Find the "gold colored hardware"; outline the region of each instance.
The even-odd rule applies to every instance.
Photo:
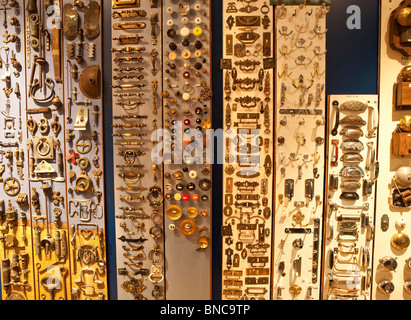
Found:
[[[395,249],[400,250],[404,250],[408,248],[410,244],[410,239],[406,234],[399,232],[398,231],[391,239],[391,244]]]
[[[290,294],[292,295],[293,299],[297,299],[300,294],[301,294],[302,290],[302,288],[296,284],[294,285],[292,285],[289,289]]]
[[[181,222],[180,225],[179,229],[182,234],[188,237],[194,235],[194,234],[197,230],[197,224],[193,221],[188,219]]]
[[[130,185],[137,184],[141,179],[142,176],[143,175],[132,172],[128,172],[126,173],[119,174],[119,177],[123,179],[123,181],[128,185]],[[126,179],[135,179],[131,181],[126,181]]]
[[[78,153],[82,154],[86,154],[90,152],[92,147],[92,144],[90,139],[86,137],[80,137],[76,140],[75,145],[75,147]]]
[[[166,213],[170,220],[176,221],[180,219],[182,215],[182,211],[180,207],[176,205],[171,205],[173,206],[168,207],[166,211]]]
[[[142,29],[146,28],[146,23],[142,22],[124,22],[122,23],[118,23],[113,25],[113,29],[118,30],[129,30],[138,29]]]
[[[133,7],[140,7],[140,0],[113,0],[112,3],[112,8],[116,8]]]

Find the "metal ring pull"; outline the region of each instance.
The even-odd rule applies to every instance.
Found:
[[[157,263],[161,263],[163,259],[163,250],[161,249],[159,244],[155,244],[153,248],[149,251],[148,258],[149,261],[154,264]],[[157,260],[153,257],[158,256]],[[161,232],[163,231],[160,228]],[[151,233],[151,230],[150,231]]]
[[[154,186],[150,188],[149,196],[148,194],[147,199],[147,201],[152,207],[157,206],[157,207],[160,206],[164,199],[164,196],[160,187],[156,186]],[[158,198],[161,197],[160,200],[153,200]]]

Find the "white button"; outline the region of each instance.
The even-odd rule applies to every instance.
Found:
[[[184,27],[180,30],[180,34],[184,37],[186,37],[190,35],[190,29],[186,27]]]

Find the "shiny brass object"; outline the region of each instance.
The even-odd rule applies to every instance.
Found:
[[[56,20],[54,19],[53,18],[52,37],[52,54],[53,60],[54,78],[57,83],[61,83],[62,81],[61,66],[61,40],[60,25],[58,25]]]
[[[182,180],[183,178],[184,177],[182,172],[178,171],[174,173],[173,172],[172,177],[177,180]]]
[[[54,159],[54,144],[53,137],[45,136],[47,137],[34,137],[33,140],[33,154],[35,159],[46,160],[50,160]]]
[[[118,30],[128,30],[141,29],[145,29],[146,27],[146,23],[142,22],[125,22],[123,23],[118,23],[113,25],[113,29]]]
[[[405,116],[400,120],[399,127],[402,131],[409,132],[411,132],[411,116]],[[411,66],[410,69],[410,80],[408,81],[411,81]]]
[[[119,176],[128,186],[137,184],[141,180],[142,176],[143,175],[134,172],[129,172],[125,173],[119,174]],[[132,180],[133,179],[135,180]],[[130,181],[127,181],[128,180]]]
[[[411,82],[411,66],[406,66],[401,70],[400,75],[401,80],[405,82]]]
[[[95,1],[90,1],[90,2],[85,11],[84,16],[84,35],[85,35],[87,39],[91,40],[97,38],[100,34],[100,19],[99,21],[100,13],[100,5]]]
[[[298,297],[301,293],[302,292],[302,288],[296,284],[294,285],[292,285],[289,289],[289,293],[292,295],[293,299],[297,299]]]
[[[16,178],[12,177],[8,177],[10,178],[5,179],[3,183],[3,188],[6,194],[12,197],[16,196],[19,194],[21,187],[20,183],[19,182]]]
[[[140,0],[113,0],[112,3],[112,8],[116,8],[133,7],[140,7]]]
[[[87,130],[87,125],[89,118],[89,109],[87,108],[77,108],[76,111],[76,118],[74,126],[74,129],[79,131],[83,131]]]
[[[81,170],[85,170],[89,167],[90,163],[89,159],[86,157],[80,157],[78,161],[78,165]]]
[[[83,192],[94,193],[94,188],[93,188],[91,180],[87,175],[86,171],[82,171],[79,177],[76,179],[75,184],[74,191],[77,192]]]
[[[128,18],[145,17],[147,14],[148,13],[144,10],[121,10],[113,12],[112,16],[114,19],[123,18]]]
[[[202,251],[209,247],[209,236],[207,235],[201,235],[198,240],[199,249],[196,250],[198,251]]]
[[[408,248],[410,244],[410,239],[406,234],[399,232],[398,231],[391,239],[391,246],[398,250],[404,250]]]
[[[397,19],[398,23],[404,27],[410,27],[411,25],[411,8],[407,7],[402,9],[398,12]]]
[[[137,35],[121,35],[121,36],[112,39],[118,41],[120,45],[131,44],[139,44],[140,42],[144,37]]]
[[[26,9],[29,13],[36,12],[37,12],[37,7],[36,0],[29,0],[27,3]]]
[[[211,121],[206,119],[207,120],[203,120],[201,124],[201,127],[206,130],[211,128]]]
[[[79,86],[81,91],[87,98],[92,99],[100,99],[101,74],[99,65],[94,65],[86,68],[80,75],[79,82]]]
[[[74,6],[70,3],[68,3],[64,5],[63,10],[63,19],[64,23],[63,28],[63,32],[64,36],[67,40],[72,41],[76,39],[78,35],[79,25],[79,16],[77,11]]]
[[[92,147],[92,145],[91,140],[86,137],[80,137],[76,140],[75,145],[75,147],[78,153],[82,154],[86,154],[90,152]]]

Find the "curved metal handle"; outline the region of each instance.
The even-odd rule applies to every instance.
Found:
[[[367,104],[368,108],[371,112],[369,114],[369,120],[370,118],[373,120],[368,122],[368,131],[367,138],[374,138],[376,135],[376,130],[378,129],[379,123],[379,115],[378,108],[374,107],[369,105],[369,101]],[[372,126],[370,129],[370,125],[372,122]]]
[[[331,135],[336,136],[337,136],[338,132],[339,123],[340,119],[339,103],[338,101],[334,101],[333,104],[334,109],[335,107],[336,112],[335,125],[332,131],[331,130]]]
[[[332,157],[331,165],[332,167],[336,167],[338,166],[339,152],[339,140],[332,140],[332,142],[331,142],[334,147],[334,155]]]

